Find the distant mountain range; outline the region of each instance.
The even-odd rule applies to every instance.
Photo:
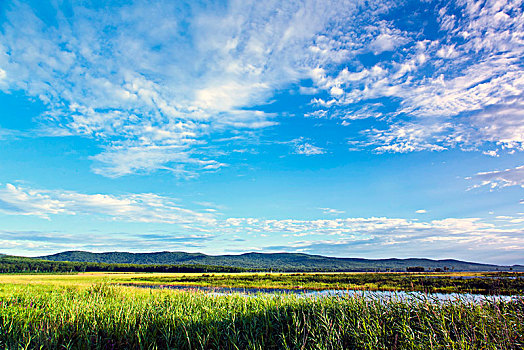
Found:
[[[53,261],[90,262],[116,264],[173,265],[192,265],[225,266],[256,270],[278,271],[405,271],[409,267],[422,267],[426,270],[433,270],[437,269],[459,271],[524,271],[524,265],[503,266],[468,262],[450,259],[438,260],[413,258],[405,259],[373,259],[351,258],[340,258],[294,253],[247,253],[239,255],[221,255],[215,256],[198,253],[174,252],[137,253],[121,252],[94,253],[82,251],[67,251],[61,253],[38,257],[39,259]]]

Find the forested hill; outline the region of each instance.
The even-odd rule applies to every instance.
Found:
[[[0,273],[63,273],[86,272],[152,272],[185,273],[218,272],[245,272],[243,268],[215,266],[206,266],[198,264],[192,264],[188,265],[180,264],[172,265],[174,264],[115,264],[87,262],[51,261],[32,258],[3,255],[0,256]]]
[[[524,266],[517,265],[511,266],[502,266],[467,262],[456,260],[406,259],[372,259],[350,258],[337,258],[314,255],[291,253],[247,253],[239,255],[225,255],[213,256],[200,253],[170,252],[140,253],[119,252],[95,253],[80,251],[68,251],[52,255],[39,257],[39,259],[55,261],[89,262],[104,263],[133,264],[191,265],[226,266],[257,270],[290,271],[374,271],[378,270],[405,271],[409,267],[422,267],[426,270],[433,270],[437,269],[459,271],[502,271],[507,270],[524,271]]]

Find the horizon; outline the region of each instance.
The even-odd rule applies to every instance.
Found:
[[[403,259],[423,256],[433,260],[450,259],[500,265],[524,265],[524,36],[523,7],[515,0],[478,3],[468,0],[443,5],[436,1],[371,1],[349,0],[246,3],[234,0],[206,2],[110,2],[92,0],[78,4],[8,0],[0,3],[0,252],[20,256],[44,256],[59,251],[176,251],[214,255],[280,252],[367,259]]]
[[[392,257],[376,259],[370,258],[354,257],[344,256],[338,257],[326,255],[304,253],[300,252],[288,252],[284,251],[276,252],[263,252],[249,251],[233,254],[208,254],[197,251],[193,252],[181,251],[148,251],[150,252],[136,251],[132,252],[128,251],[102,251],[98,252],[79,250],[68,250],[66,251],[62,251],[55,253],[51,253],[43,255],[33,256],[23,256],[30,258],[36,258],[57,255],[66,253],[77,252],[95,254],[125,253],[134,254],[148,254],[171,253],[198,254],[209,256],[238,256],[250,254],[263,254],[267,255],[276,254],[300,254],[310,256],[315,256],[327,258],[342,259],[353,259],[372,260],[376,261],[383,260],[420,260],[443,261],[457,261],[467,263],[486,265],[511,266],[524,266],[520,264],[491,264],[480,261],[470,261],[448,258],[435,259],[428,257],[416,257],[416,256],[405,258]],[[0,255],[7,255],[2,253],[0,251]]]

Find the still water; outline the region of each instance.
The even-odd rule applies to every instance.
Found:
[[[321,291],[301,289],[269,288],[236,288],[216,287],[196,286],[176,284],[170,285],[127,284],[121,284],[125,286],[131,286],[140,288],[163,289],[171,289],[183,291],[196,291],[208,293],[212,295],[229,295],[233,294],[243,296],[270,295],[294,295],[302,297],[326,297],[339,296],[343,297],[362,296],[371,298],[398,299],[415,299],[439,301],[450,301],[460,299],[460,300],[478,302],[489,300],[504,301],[519,300],[523,300],[523,296],[490,295],[459,293],[430,293],[414,292],[392,291],[376,291],[346,290],[330,289]]]

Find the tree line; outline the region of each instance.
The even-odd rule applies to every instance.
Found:
[[[76,262],[67,262],[49,261],[37,259],[7,256],[0,257],[0,273],[64,273],[87,272],[167,272],[171,273],[230,272],[243,272],[247,270],[236,267],[203,265],[198,264],[184,265],[167,265],[155,264],[151,265],[104,263]]]

